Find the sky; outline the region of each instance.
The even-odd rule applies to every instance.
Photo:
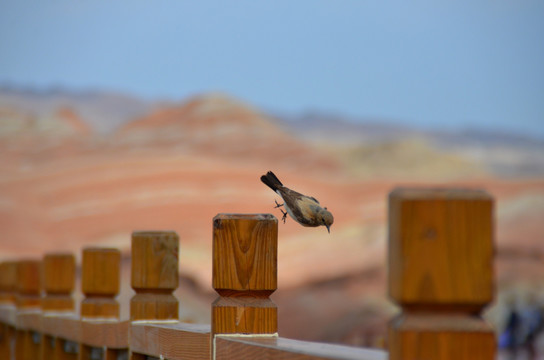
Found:
[[[431,128],[461,129],[471,127],[544,136],[544,0],[470,0],[322,1],[316,0],[270,1],[98,0],[55,0],[39,1],[3,0],[0,4],[0,86],[14,86],[41,90],[58,87],[82,91],[93,90],[119,91],[149,99],[183,100],[196,94],[223,92],[262,109],[293,115],[317,111],[341,114],[357,119],[378,119]]]

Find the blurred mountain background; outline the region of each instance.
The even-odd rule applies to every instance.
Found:
[[[324,229],[303,228],[288,219],[286,224],[279,223],[279,288],[274,298],[280,308],[280,331],[283,336],[378,347],[384,340],[386,319],[396,310],[386,297],[387,193],[397,185],[474,187],[486,189],[496,197],[497,287],[506,292],[542,284],[544,248],[542,241],[544,206],[544,139],[483,130],[431,131],[370,119],[350,119],[339,114],[313,113],[286,116],[264,111],[228,94],[203,94],[176,103],[146,101],[132,96],[106,92],[30,91],[3,88],[0,92],[0,155],[2,166],[0,177],[0,225],[4,239],[0,246],[2,259],[44,255],[48,252],[62,250],[79,254],[84,246],[113,246],[121,249],[129,265],[130,235],[133,230],[175,230],[181,237],[180,269],[183,281],[179,293],[182,315],[192,321],[209,322],[209,304],[214,296],[211,286],[211,220],[218,212],[281,214],[274,207],[275,195],[259,181],[260,174],[273,169],[288,186],[315,196],[336,215],[330,236]],[[127,277],[122,294],[125,299],[131,294]]]

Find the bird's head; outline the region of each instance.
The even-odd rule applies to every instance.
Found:
[[[334,220],[332,213],[330,212],[325,208],[319,212],[319,219],[320,223],[326,227],[329,233],[330,233],[330,226],[333,224]]]

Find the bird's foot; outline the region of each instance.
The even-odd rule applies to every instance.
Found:
[[[275,199],[275,204],[277,205],[273,208],[279,208],[285,204],[279,204]]]
[[[282,219],[283,223],[285,224],[287,216],[287,212],[286,212],[281,209],[280,210],[282,213],[283,214]]]

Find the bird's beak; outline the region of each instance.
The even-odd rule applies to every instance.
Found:
[[[325,225],[327,229],[329,234],[330,234],[330,226],[329,225]]]

